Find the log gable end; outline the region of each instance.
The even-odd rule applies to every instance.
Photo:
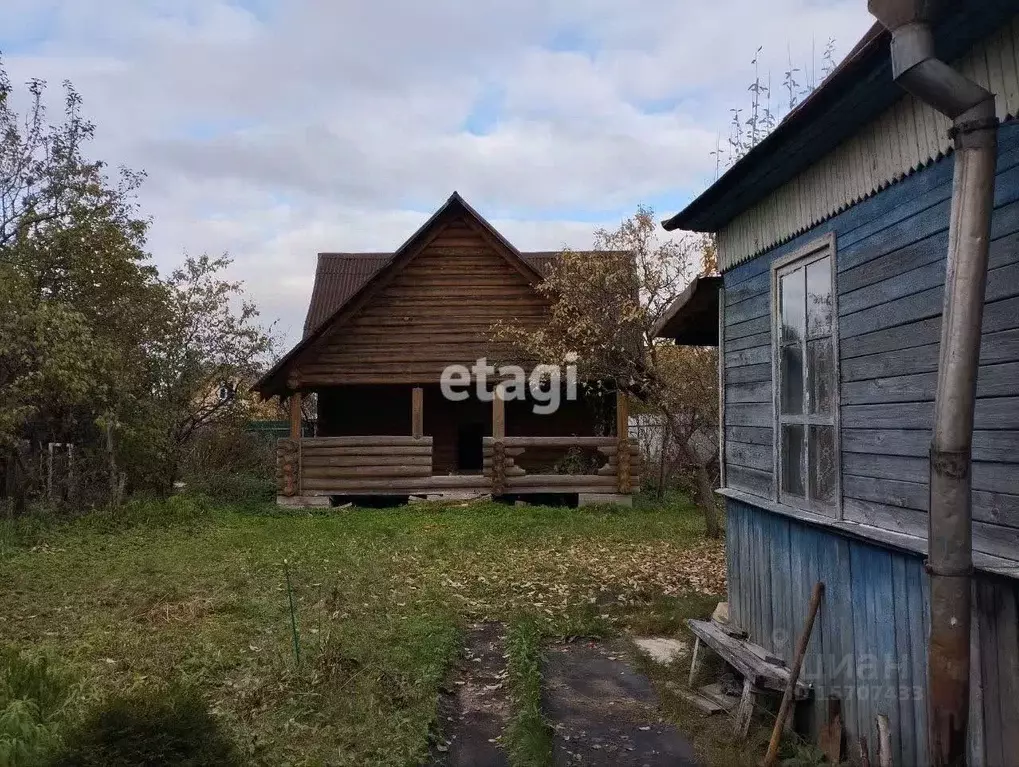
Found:
[[[333,317],[301,355],[293,368],[303,387],[349,384],[437,382],[445,366],[456,363],[470,365],[483,356],[496,363],[511,361],[511,350],[491,340],[491,326],[498,321],[518,321],[538,327],[548,318],[549,302],[536,290],[537,274],[499,239],[464,206],[454,206],[416,235],[418,242],[403,261],[381,270],[350,305]]]

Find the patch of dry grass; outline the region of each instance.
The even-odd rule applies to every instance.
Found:
[[[533,616],[547,633],[594,633],[618,628],[677,631],[684,617],[711,605],[725,588],[722,543],[704,540],[700,515],[686,504],[632,510],[524,508],[482,503],[463,506],[370,510],[350,509],[322,515],[216,512],[202,524],[137,526],[108,532],[82,523],[49,531],[34,547],[9,547],[0,552],[0,643],[53,651],[81,680],[77,707],[81,712],[115,692],[179,682],[198,687],[251,764],[409,764],[425,756],[438,688],[459,641],[459,631],[468,621]],[[282,560],[290,560],[302,660],[293,651]]]

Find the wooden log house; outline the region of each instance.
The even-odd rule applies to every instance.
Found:
[[[928,551],[929,461],[937,377],[954,165],[948,120],[906,93],[893,81],[888,33],[876,26],[826,81],[770,135],[664,227],[716,234],[722,279],[702,280],[677,302],[660,325],[659,335],[697,346],[714,336],[720,346],[722,489],[727,508],[728,599],[730,620],[753,641],[790,663],[814,582],[824,582],[825,594],[804,664],[803,678],[815,688],[805,722],[815,733],[828,723],[833,704],[840,704],[848,757],[855,763],[865,742],[871,763],[878,764],[882,717],[890,724],[888,764],[929,765],[927,662],[931,603],[924,558]],[[997,170],[972,450],[973,602],[968,764],[990,767],[1019,764],[1019,145],[1019,23],[1015,3],[963,3],[941,18],[934,31],[938,55],[995,95],[999,120]]]
[[[529,372],[534,361],[514,360],[511,348],[493,341],[492,326],[501,320],[537,327],[546,321],[551,302],[537,290],[556,253],[518,251],[456,193],[394,253],[321,253],[302,340],[255,385],[262,396],[290,400],[291,434],[278,445],[279,502],[286,505],[322,505],[363,496],[411,496],[456,491],[490,493],[497,496],[576,495],[580,502],[627,502],[636,483],[637,447],[628,437],[626,400],[585,397],[582,386],[575,400],[562,397],[557,411],[544,415],[533,412],[534,400],[502,399],[489,382],[492,398],[479,398],[472,383],[468,398],[456,402],[445,397],[439,384],[443,369],[455,363],[470,367],[483,358],[494,364],[518,363]],[[312,392],[317,399],[317,435],[302,437],[302,400]],[[571,449],[592,459],[587,473],[563,473],[564,458]]]

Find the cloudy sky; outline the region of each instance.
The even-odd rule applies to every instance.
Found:
[[[276,319],[292,341],[300,332],[318,250],[385,250],[397,247],[455,188],[520,249],[584,248],[598,225],[614,225],[642,202],[664,215],[674,213],[715,178],[715,140],[728,134],[729,108],[746,105],[754,52],[762,45],[760,72],[771,77],[777,100],[788,60],[804,70],[832,36],[842,56],[872,23],[863,0],[390,0],[1,0],[0,51],[13,81],[41,76],[55,86],[69,78],[84,97],[86,114],[96,122],[95,157],[148,172],[139,200],[153,220],[149,249],[162,269],[174,266],[187,253],[228,251],[234,258],[233,276],[244,280],[267,320]]]

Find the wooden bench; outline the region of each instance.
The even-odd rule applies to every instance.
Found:
[[[713,621],[688,619],[686,623],[695,636],[689,681],[691,690],[699,667],[700,653],[702,643],[718,654],[722,659],[743,677],[743,691],[735,716],[737,732],[742,739],[747,735],[756,698],[759,694],[782,694],[789,681],[789,671],[784,662],[762,647],[732,634],[730,630]],[[795,688],[795,700],[809,699],[813,692],[810,685],[798,681]]]

